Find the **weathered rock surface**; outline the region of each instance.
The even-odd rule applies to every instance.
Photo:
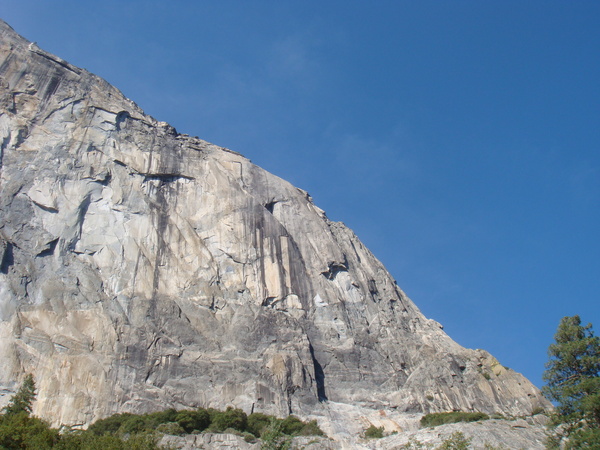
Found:
[[[164,435],[161,439],[158,445],[171,449],[187,450],[206,449],[214,449],[231,450],[235,449],[248,450],[257,450],[263,448],[264,443],[259,440],[252,443],[248,442],[242,437],[237,435],[229,434],[201,433],[203,434],[179,436]],[[306,436],[299,436],[290,440],[290,450],[300,449],[305,450],[336,450],[340,448],[340,445],[333,441],[324,437]]]
[[[546,429],[542,424],[536,421],[536,417],[528,417],[527,419],[505,420],[496,419],[470,423],[459,423],[449,424],[402,433],[379,439],[375,439],[357,444],[369,449],[390,449],[406,447],[412,443],[414,448],[426,448],[433,449],[438,447],[446,440],[450,439],[454,433],[461,432],[470,442],[470,449],[487,449],[492,448],[539,450],[545,449]],[[418,447],[419,443],[423,447]]]
[[[0,354],[0,382],[4,403],[28,371],[34,374],[39,390],[34,412],[56,424],[85,424],[116,412],[142,412],[170,407],[233,406],[280,415],[328,414],[328,402],[410,412],[460,410],[519,415],[549,404],[524,376],[502,366],[486,351],[465,349],[452,341],[435,321],[426,319],[384,268],[345,225],[328,220],[307,193],[256,166],[237,153],[176,132],[174,128],[151,117],[104,80],[36,47],[0,21]]]
[[[204,448],[228,450],[234,449],[249,450],[258,450],[262,447],[260,442],[250,443],[245,441],[243,437],[231,434],[202,433],[202,434],[180,436],[164,435],[159,442],[160,446],[171,449],[186,450],[204,449]]]
[[[368,422],[373,425],[387,427],[388,431],[383,439],[366,439],[358,433],[350,439],[333,440],[316,436],[296,437],[290,440],[290,449],[349,450],[418,449],[437,449],[446,441],[452,438],[454,433],[459,432],[470,442],[469,449],[511,449],[544,450],[547,436],[546,424],[548,419],[545,415],[539,415],[513,419],[493,419],[470,423],[455,423],[434,427],[420,428],[419,423],[421,415],[400,413],[381,415]],[[160,441],[161,445],[182,450],[209,449],[261,449],[264,443],[259,440],[250,444],[239,435],[204,433],[195,435],[176,436],[164,435]],[[388,432],[392,424],[392,433]]]

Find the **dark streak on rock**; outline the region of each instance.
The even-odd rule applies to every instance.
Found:
[[[61,81],[59,76],[58,75],[54,75],[51,79],[45,91],[43,96],[43,100],[46,101],[56,92]]]
[[[325,384],[325,376],[322,365],[319,362],[315,356],[314,350],[311,343],[309,345],[309,349],[311,356],[314,368],[315,377],[315,381],[317,386],[317,391],[318,399],[321,403],[328,400],[326,393]]]
[[[13,243],[7,242],[3,253],[2,260],[0,263],[0,273],[7,274],[9,268],[14,264]]]

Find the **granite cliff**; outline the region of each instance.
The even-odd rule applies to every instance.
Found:
[[[306,192],[269,173],[232,151],[177,132],[172,126],[155,120],[104,80],[36,47],[0,20],[0,346],[2,399],[5,403],[27,372],[33,373],[40,388],[34,412],[56,424],[84,424],[119,411],[143,412],[171,407],[228,406],[281,415],[317,415],[336,404],[337,411],[351,407],[411,413],[456,410],[522,415],[549,405],[536,388],[520,374],[506,368],[485,351],[465,349],[450,339],[437,322],[426,319],[376,258],[345,225],[330,221]]]

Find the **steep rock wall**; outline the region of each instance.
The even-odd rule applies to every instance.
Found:
[[[27,372],[33,373],[40,389],[34,411],[56,424],[84,424],[116,412],[138,412],[174,407],[234,405],[245,409],[277,414],[311,414],[327,401],[406,411],[440,411],[452,409],[518,414],[549,404],[523,376],[503,367],[485,351],[464,349],[450,339],[436,322],[425,318],[383,267],[344,224],[331,222],[305,192],[256,166],[237,153],[176,132],[174,128],[147,115],[106,81],[30,44],[0,20],[0,359],[0,383],[5,402]]]

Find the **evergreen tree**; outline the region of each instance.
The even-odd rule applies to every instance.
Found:
[[[600,338],[594,335],[591,323],[583,327],[578,315],[571,317],[563,317],[555,335],[555,343],[549,346],[549,358],[543,378],[548,383],[543,389],[544,394],[557,405],[551,423],[555,434],[549,442],[549,447],[557,447],[563,439],[567,448],[600,448]]]
[[[32,412],[32,404],[36,396],[36,389],[34,379],[32,374],[28,374],[18,391],[14,394],[9,403],[4,409],[4,411],[7,415],[11,415],[24,412],[28,415]]]

